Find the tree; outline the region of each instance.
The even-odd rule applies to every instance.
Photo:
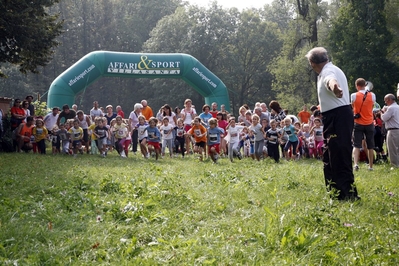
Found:
[[[377,99],[381,99],[386,93],[392,92],[395,88],[397,81],[398,66],[387,59],[388,49],[392,41],[392,36],[387,27],[386,17],[384,13],[386,0],[369,0],[365,1],[355,0],[350,0],[347,5],[341,8],[338,17],[333,22],[333,26],[330,32],[330,46],[334,61],[343,69],[347,76],[349,84],[354,88],[354,83],[357,78],[362,77],[374,83],[374,91],[377,95]]]
[[[23,73],[32,72],[37,73],[37,67],[46,65],[50,59],[52,52],[52,48],[59,44],[54,40],[61,32],[62,26],[62,22],[58,20],[58,15],[49,15],[47,8],[58,2],[58,0],[51,0],[33,1],[21,0],[9,1],[5,0],[0,2],[0,63],[8,62],[19,65],[19,70]],[[6,76],[0,72],[0,76]]]

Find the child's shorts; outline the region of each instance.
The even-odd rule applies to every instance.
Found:
[[[219,144],[215,144],[209,145],[208,154],[211,154],[211,149],[214,148],[216,153],[219,154],[220,152],[220,144],[218,143]]]
[[[150,145],[154,147],[154,149],[160,149],[160,143],[158,142],[149,142],[147,143],[149,147]]]

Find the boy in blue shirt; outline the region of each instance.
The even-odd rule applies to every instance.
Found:
[[[208,136],[208,152],[212,159],[214,163],[217,163],[218,157],[220,150],[219,148],[221,139],[221,135],[225,133],[223,129],[219,127],[217,127],[218,122],[216,118],[212,118],[207,122],[209,123]]]
[[[156,126],[158,122],[158,121],[155,117],[151,117],[148,122],[149,126],[144,130],[148,132],[148,141],[147,139],[149,153],[155,152],[156,156],[156,160],[158,160],[160,152],[161,152],[160,141],[161,135],[159,130]]]

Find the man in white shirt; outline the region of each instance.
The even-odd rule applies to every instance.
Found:
[[[93,103],[93,107],[90,111],[90,115],[92,119],[93,122],[95,118],[96,117],[101,117],[105,115],[103,113],[100,108],[99,110],[99,105],[97,101],[94,101]]]
[[[55,125],[57,125],[57,122],[59,114],[59,108],[57,107],[53,107],[52,112],[46,115],[43,120],[44,122],[44,124],[47,130],[50,132],[52,131]]]
[[[392,166],[398,168],[399,166],[399,144],[398,146],[399,140],[399,105],[396,103],[394,94],[387,94],[384,98],[386,105],[381,109],[382,114],[381,119],[384,121],[387,132],[386,140],[389,158]]]
[[[341,69],[329,62],[327,51],[324,47],[317,47],[310,50],[306,56],[312,68],[318,75],[317,90],[323,122],[324,151],[323,156],[325,182],[328,190],[333,189],[337,189],[337,199],[342,200],[355,200],[360,199],[357,194],[357,190],[354,184],[354,178],[352,166],[352,135],[354,123],[353,118],[353,112],[350,103],[350,98],[348,85],[346,77]]]

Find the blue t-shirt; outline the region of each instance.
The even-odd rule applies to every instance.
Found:
[[[146,129],[146,130],[148,133],[148,142],[160,142],[160,136],[161,136],[160,132],[156,126],[154,127],[148,126]]]
[[[224,134],[224,130],[222,128],[216,127],[214,128],[209,128],[208,131],[208,145],[220,144],[220,139],[221,139],[220,135],[223,134]]]
[[[209,128],[209,124],[208,123],[209,119],[213,118],[212,117],[212,114],[211,113],[205,114],[207,113],[201,113],[199,116],[203,122],[205,127],[208,128]]]
[[[284,130],[288,136],[288,138],[290,142],[294,142],[298,141],[297,135],[296,135],[295,131],[295,127],[292,125],[288,126],[289,127],[285,126],[284,129]]]

